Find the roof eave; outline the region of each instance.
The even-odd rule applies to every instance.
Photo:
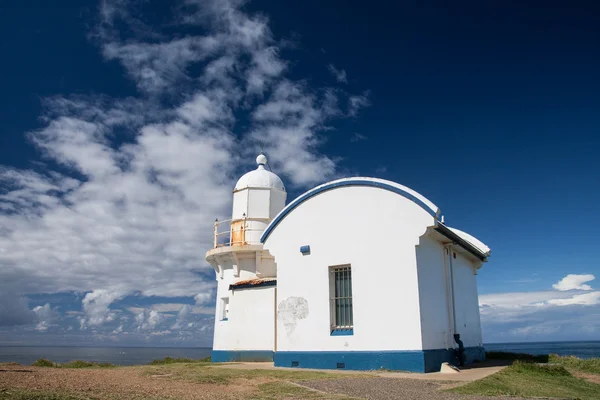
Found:
[[[469,242],[465,240],[451,230],[439,221],[434,229],[439,233],[449,239],[454,243],[459,245],[471,254],[483,262],[487,262],[487,259],[490,253],[485,253],[481,251],[476,247]]]

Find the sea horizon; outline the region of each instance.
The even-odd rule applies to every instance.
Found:
[[[63,363],[75,360],[82,360],[101,363],[109,363],[117,365],[138,365],[147,364],[156,359],[162,359],[166,357],[200,359],[211,356],[212,347],[153,346],[127,345],[122,346],[92,345],[34,345],[12,344],[10,345],[0,345],[0,362],[16,362],[23,365],[30,365],[40,358],[45,358],[58,363]],[[484,348],[488,351],[500,351],[538,355],[543,354],[557,354],[563,356],[575,356],[581,358],[595,358],[600,357],[600,340],[594,341],[565,341],[484,343]]]

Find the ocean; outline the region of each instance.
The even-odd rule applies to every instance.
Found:
[[[74,360],[83,360],[104,363],[110,363],[120,365],[135,365],[146,364],[155,359],[161,359],[168,356],[176,358],[185,357],[193,359],[200,359],[211,355],[211,348],[185,348],[151,347],[71,347],[17,346],[0,346],[0,362],[16,362],[23,365],[28,365],[40,358],[45,358],[55,362],[62,363]],[[570,355],[585,358],[600,357],[600,341],[586,342],[539,342],[517,343],[493,343],[484,345],[487,351],[503,351],[536,354],[549,354]]]
[[[486,351],[502,351],[520,353],[524,353],[536,355],[541,354],[555,354],[563,356],[575,356],[581,358],[596,358],[600,357],[600,341],[581,341],[577,342],[534,342],[512,343],[502,343],[484,344]]]
[[[119,365],[135,365],[146,364],[155,359],[161,359],[165,357],[182,358],[201,359],[211,355],[211,348],[185,348],[151,347],[104,347],[30,346],[0,346],[0,362],[16,362],[23,365],[29,365],[40,358],[45,358],[54,362],[63,363],[74,360],[82,360],[103,363],[109,363]]]

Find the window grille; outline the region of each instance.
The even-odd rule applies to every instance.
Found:
[[[345,266],[331,267],[330,271],[331,326],[332,329],[353,329],[353,323],[352,288],[351,269],[350,265]]]

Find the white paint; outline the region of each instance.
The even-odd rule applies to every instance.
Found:
[[[274,174],[264,169],[267,158],[260,154],[257,158],[258,168],[244,175],[237,183],[233,195],[232,226],[245,226],[245,243],[211,249],[206,254],[206,259],[215,269],[217,284],[217,306],[215,312],[215,323],[213,349],[231,351],[258,350],[275,350],[275,296],[276,290],[274,286],[230,290],[230,285],[236,282],[251,279],[276,277],[276,266],[273,258],[259,242],[260,237],[274,216],[285,206],[286,194],[282,181]],[[228,313],[224,311],[225,303],[228,307]],[[228,320],[222,320],[226,314]]]
[[[323,192],[303,202],[283,219],[265,242],[265,246],[275,258],[278,266],[278,303],[292,297],[304,298],[310,311],[306,318],[298,320],[294,330],[289,334],[278,318],[277,348],[282,351],[415,350],[422,349],[421,338],[418,285],[415,250],[419,238],[434,222],[434,218],[415,203],[390,191],[372,187],[347,186]],[[330,336],[329,283],[329,266],[350,264],[352,268],[354,336]],[[301,245],[311,245],[311,255],[303,256],[299,250]]]
[[[343,186],[324,191],[302,201],[294,200],[288,207],[289,212],[271,232],[263,246],[248,239],[257,241],[268,224],[284,207],[286,194],[281,183],[267,179],[261,157],[258,169],[239,181],[234,192],[233,220],[245,219],[247,226],[247,245],[216,248],[209,251],[206,256],[217,272],[218,290],[217,299],[227,298],[229,303],[228,321],[215,321],[214,350],[341,351],[386,351],[456,348],[453,333],[459,333],[466,347],[481,346],[481,333],[475,273],[482,263],[474,256],[435,230],[440,212],[436,205],[417,192],[396,183],[372,178],[349,178],[387,184],[409,193],[424,206],[386,189],[367,186]],[[330,266],[351,265],[352,279],[354,332],[349,336],[331,336]],[[277,287],[228,290],[233,282],[256,278],[277,277]],[[488,255],[489,248],[470,235],[456,229],[451,230]],[[303,255],[299,248],[310,245],[310,254]],[[216,317],[223,315],[223,310],[217,307]]]
[[[456,347],[453,336],[454,332],[460,334],[465,347],[482,346],[476,277],[476,270],[482,263],[457,246],[446,246],[436,239],[439,237],[429,230],[428,234],[420,238],[420,243],[417,249],[421,317],[422,327],[422,341],[423,349],[433,349],[452,348]],[[453,313],[456,309],[456,332],[454,328],[454,322]],[[452,308],[452,292],[454,292],[454,298],[455,306]],[[454,276],[452,288],[451,271]],[[447,255],[445,247],[449,247]]]

